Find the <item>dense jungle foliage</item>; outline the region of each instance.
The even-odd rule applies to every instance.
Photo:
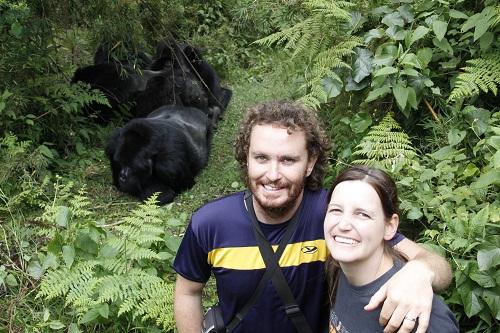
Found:
[[[395,176],[400,192],[403,233],[447,257],[454,271],[453,283],[442,296],[458,317],[462,332],[498,332],[500,317],[500,98],[500,6],[497,1],[432,0],[281,0],[192,0],[94,0],[90,1],[0,0],[0,332],[174,332],[172,293],[175,276],[170,267],[189,215],[204,202],[243,187],[232,154],[232,139],[244,108],[267,99],[296,99],[318,110],[334,143],[326,185],[342,167],[356,162],[383,167]],[[112,188],[108,162],[102,151],[108,136],[120,121],[101,128],[84,116],[81,108],[92,102],[107,103],[102,93],[69,82],[76,68],[91,63],[95,49],[104,42],[114,46],[112,56],[123,61],[134,59],[139,52],[154,53],[155,42],[168,35],[203,48],[207,61],[214,66],[235,94],[214,139],[209,165],[197,179],[197,184],[168,206],[156,207],[154,198],[142,204]],[[213,295],[208,294],[206,304],[213,302]]]

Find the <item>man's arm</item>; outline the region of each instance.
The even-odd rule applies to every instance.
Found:
[[[178,274],[176,282],[174,298],[174,315],[177,328],[179,333],[201,333],[201,325],[203,317],[201,302],[202,291],[204,287],[204,283],[195,282],[187,279]]]
[[[429,252],[410,240],[404,239],[395,246],[397,250],[407,256],[409,260],[407,264],[379,289],[370,300],[364,310],[373,310],[383,303],[379,321],[381,326],[385,326],[384,332],[389,333],[395,332],[402,333],[410,333],[417,322],[410,319],[418,319],[418,328],[416,333],[424,333],[428,326],[432,306],[433,290],[443,290],[450,284],[452,276],[451,268],[446,259],[434,253]]]

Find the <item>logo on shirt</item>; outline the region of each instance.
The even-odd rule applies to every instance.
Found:
[[[301,251],[305,254],[312,254],[317,252],[318,250],[319,249],[315,246],[303,246],[301,249]]]

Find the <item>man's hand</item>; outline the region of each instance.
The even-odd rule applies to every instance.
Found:
[[[417,323],[416,319],[418,318],[418,328],[416,333],[425,333],[428,326],[432,307],[433,293],[431,283],[433,279],[433,273],[428,269],[426,265],[417,261],[410,261],[374,294],[367,305],[365,306],[365,310],[373,310],[378,307],[380,303],[384,302],[380,315],[379,322],[381,326],[385,326],[384,333],[390,333],[394,332],[403,333],[410,333]]]

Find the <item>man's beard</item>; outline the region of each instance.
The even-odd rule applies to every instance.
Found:
[[[247,186],[253,194],[253,196],[262,211],[267,215],[272,218],[279,218],[286,215],[290,210],[294,209],[296,204],[299,199],[302,192],[305,186],[305,179],[299,183],[291,184],[287,182],[284,185],[281,181],[280,186],[286,185],[286,188],[290,190],[287,200],[282,204],[278,206],[270,205],[258,195],[258,191],[257,187],[264,185],[260,183],[254,184],[247,178]],[[265,183],[268,184],[274,184],[272,183]]]

